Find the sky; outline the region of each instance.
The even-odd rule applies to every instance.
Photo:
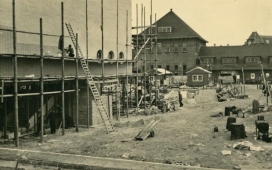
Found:
[[[142,5],[145,9],[146,23],[150,23],[151,7],[151,1],[152,1],[152,20],[154,24],[156,14],[157,21],[172,9],[177,15],[195,31],[206,40],[208,41],[207,46],[219,45],[226,46],[227,44],[232,45],[243,45],[252,32],[257,31],[261,35],[272,35],[272,0],[130,0],[132,1],[132,26],[136,26],[137,18],[136,7],[138,3],[138,26],[141,22],[141,13]]]

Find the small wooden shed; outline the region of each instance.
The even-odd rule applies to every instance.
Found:
[[[197,67],[193,69],[186,72],[187,76],[187,86],[196,87],[200,87],[204,85],[205,85],[205,86],[209,84],[209,79],[211,76],[211,72],[201,67]]]

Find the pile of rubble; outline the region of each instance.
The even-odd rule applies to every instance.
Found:
[[[247,98],[248,96],[247,94],[246,96],[242,90],[242,87],[240,85],[236,85],[230,84],[228,85],[226,85],[221,88],[219,88],[216,90],[217,94],[217,98],[219,102],[232,100],[236,99],[240,99]]]

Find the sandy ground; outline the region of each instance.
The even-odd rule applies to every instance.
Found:
[[[272,112],[261,113],[253,115],[249,113],[243,119],[241,114],[236,118],[236,122],[245,124],[247,138],[236,140],[230,140],[230,132],[225,130],[228,117],[211,117],[211,115],[220,112],[224,112],[226,106],[231,106],[242,107],[251,106],[253,99],[260,99],[260,104],[266,104],[266,99],[263,95],[261,98],[261,90],[257,90],[256,85],[248,85],[246,89],[246,94],[250,95],[248,99],[238,99],[233,101],[223,102],[217,102],[210,100],[212,98],[208,96],[206,101],[202,103],[197,99],[198,103],[194,104],[185,102],[184,107],[178,109],[177,111],[163,114],[159,114],[148,116],[141,115],[135,116],[130,115],[130,118],[123,117],[120,123],[116,122],[116,132],[107,135],[103,126],[89,129],[85,128],[80,128],[80,132],[75,132],[75,129],[68,129],[63,137],[61,133],[53,135],[48,134],[43,143],[39,143],[39,138],[35,137],[24,138],[20,139],[20,148],[25,149],[85,155],[104,157],[129,159],[134,160],[164,163],[227,169],[232,169],[234,166],[247,167],[254,169],[272,168],[272,143],[268,143],[254,139],[255,131],[255,125],[254,121],[257,119],[257,115],[264,115],[266,121],[272,122]],[[155,137],[146,139],[145,141],[135,141],[134,138],[147,123],[155,117],[160,117],[161,120],[154,130],[155,132]],[[251,142],[256,146],[262,147],[265,151],[259,151],[237,150],[229,146],[241,141],[247,141]],[[224,156],[220,153],[223,150],[231,151],[231,155]],[[1,144],[0,147],[5,147],[14,148],[14,144]],[[215,125],[219,127],[219,132],[214,132],[213,129]],[[209,95],[208,90],[203,90],[201,94]]]

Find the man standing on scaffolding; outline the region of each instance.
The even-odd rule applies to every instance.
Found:
[[[74,54],[74,50],[70,44],[66,50],[66,54],[67,53],[69,57],[74,57],[75,55]]]

